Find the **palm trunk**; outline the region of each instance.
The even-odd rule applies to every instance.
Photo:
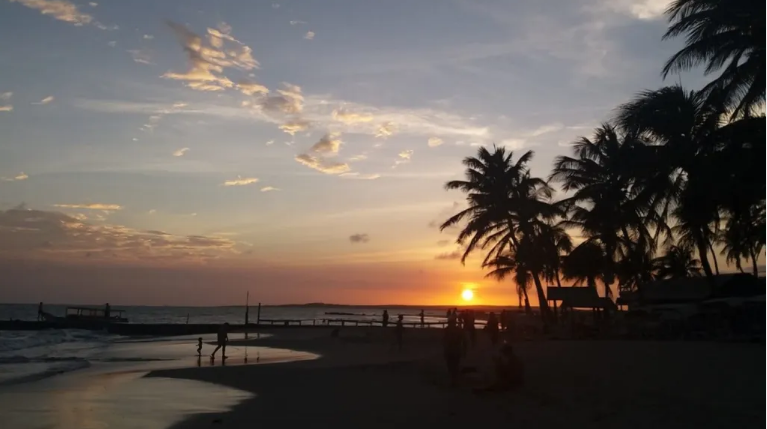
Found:
[[[525,303],[525,311],[528,313],[530,313],[531,309],[530,308],[528,292],[526,287],[523,287],[522,290],[524,295]]]
[[[712,255],[715,269],[716,275],[719,275],[720,273],[716,256],[713,246],[709,240],[708,245],[709,249]]]
[[[538,273],[532,273],[535,286],[538,297],[540,310],[542,319],[543,319],[544,323],[548,321],[549,315],[549,309],[545,293],[541,282]]]
[[[696,245],[703,270],[711,286],[713,286],[713,273],[708,258],[708,254],[709,252],[707,244],[707,240],[705,240],[700,232],[695,233]]]
[[[556,277],[555,275],[557,285],[558,287],[562,287],[560,279],[559,270],[557,270]]]
[[[749,252],[751,257],[753,273],[754,276],[757,277],[759,276],[758,272],[757,259],[757,254],[752,250],[754,249],[750,249]]]

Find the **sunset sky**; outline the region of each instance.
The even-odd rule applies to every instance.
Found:
[[[665,0],[404,1],[101,0],[97,2],[57,0],[0,0],[0,271],[0,302],[56,302],[197,305],[241,304],[246,290],[264,303],[306,302],[455,304],[466,284],[475,289],[477,304],[517,303],[513,283],[485,280],[476,260],[459,264],[453,230],[442,233],[434,226],[462,206],[462,194],[444,191],[443,183],[462,175],[461,159],[492,142],[516,151],[534,149],[533,174],[547,176],[554,157],[568,152],[568,144],[611,116],[613,108],[639,90],[661,86],[660,68],[682,41],[663,42]],[[688,74],[681,77],[686,87],[701,87],[702,77]]]

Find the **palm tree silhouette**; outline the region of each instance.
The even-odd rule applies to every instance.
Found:
[[[701,268],[700,260],[696,259],[693,254],[691,248],[683,246],[674,245],[669,247],[664,255],[654,259],[652,262],[656,272],[656,279],[699,277]]]
[[[551,203],[553,189],[542,179],[531,176],[527,163],[533,158],[533,151],[524,152],[514,163],[513,152],[494,146],[492,152],[483,147],[479,149],[476,156],[464,158],[466,180],[449,181],[445,186],[448,190],[458,189],[465,192],[469,207],[448,219],[440,226],[441,230],[466,221],[456,241],[465,246],[462,262],[476,249],[487,250],[483,263],[483,267],[510,250],[517,260],[516,267],[528,273],[535,285],[542,317],[548,321],[549,310],[541,280],[546,268],[545,254],[533,244],[541,242],[539,236],[546,226],[564,213],[559,207]]]
[[[716,72],[724,68],[720,75],[702,89],[702,95],[707,96],[720,92],[725,105],[732,112],[734,117],[751,115],[765,100],[765,2],[758,0],[675,0],[667,9],[670,25],[663,38],[668,39],[683,35],[686,36],[685,47],[671,57],[664,66],[662,74],[664,78],[670,74],[691,69],[704,64],[706,75]]]

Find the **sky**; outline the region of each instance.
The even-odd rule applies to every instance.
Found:
[[[468,0],[378,1],[133,0],[129,1],[0,0],[0,273],[0,302],[40,302],[195,305],[241,304],[247,291],[263,303],[455,304],[464,288],[474,288],[476,304],[517,303],[513,283],[485,279],[477,258],[460,263],[453,229],[441,233],[436,226],[463,206],[462,194],[444,190],[444,182],[462,177],[461,159],[474,154],[479,146],[500,145],[519,153],[533,149],[532,174],[547,176],[555,156],[569,153],[569,144],[612,116],[615,107],[641,90],[661,87],[661,64],[680,47],[681,41],[660,41],[667,23],[662,15],[667,2],[659,0],[554,0],[490,1]],[[692,74],[673,77],[693,89],[702,86],[702,77]]]

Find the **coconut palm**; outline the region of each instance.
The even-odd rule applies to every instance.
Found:
[[[746,260],[751,262],[753,276],[759,276],[757,262],[758,257],[765,245],[765,236],[767,232],[765,228],[765,209],[764,200],[759,204],[753,205],[747,212],[740,216],[731,216],[727,221],[724,231],[720,234],[719,241],[723,246],[721,254],[726,256],[728,262],[734,262],[738,269],[743,272],[741,261]]]
[[[573,195],[562,202],[570,214],[569,219],[564,222],[567,226],[580,229],[590,241],[602,243],[606,260],[602,265],[607,283],[611,283],[615,272],[615,264],[634,246],[645,246],[653,241],[647,227],[654,224],[659,229],[657,219],[652,216],[656,211],[650,210],[654,193],[647,193],[648,186],[641,180],[653,153],[642,143],[633,137],[622,135],[611,125],[605,124],[595,130],[594,139],[582,137],[572,145],[576,157],[558,156],[550,178],[561,183],[565,191],[574,191]]]
[[[562,273],[565,279],[574,281],[577,284],[585,284],[597,291],[597,280],[601,280],[605,285],[605,296],[610,296],[609,289],[609,282],[604,281],[605,266],[607,265],[607,260],[604,249],[595,241],[585,241],[573,249],[568,255],[563,258],[562,265]]]
[[[443,229],[466,222],[456,240],[465,246],[462,263],[471,252],[478,249],[487,251],[483,266],[510,249],[526,256],[521,266],[529,272],[531,278],[536,287],[542,318],[548,319],[549,311],[541,279],[546,262],[540,250],[532,251],[536,235],[542,227],[562,214],[561,210],[550,202],[553,190],[544,180],[531,176],[527,164],[533,156],[532,150],[525,153],[513,163],[513,153],[494,146],[492,153],[484,147],[478,150],[477,156],[464,159],[466,180],[451,181],[445,185],[447,189],[458,189],[465,192],[469,207],[448,219],[439,227]],[[532,249],[520,253],[521,249]]]
[[[685,47],[671,57],[663,68],[663,77],[705,64],[705,74],[711,74],[723,69],[719,76],[705,87],[701,92],[707,97],[718,92],[723,96],[724,105],[736,116],[752,114],[765,98],[765,2],[758,0],[674,0],[667,9],[670,25],[663,39],[674,38],[681,35],[686,37]]]
[[[656,273],[656,278],[661,279],[678,278],[697,277],[701,275],[701,265],[700,261],[694,257],[692,250],[688,247],[675,245],[668,248],[664,255],[652,260]]]
[[[712,278],[713,271],[707,257],[708,252],[713,252],[712,242],[715,236],[714,226],[718,224],[720,203],[719,196],[726,193],[726,180],[718,180],[717,173],[722,171],[716,166],[717,153],[723,146],[721,125],[723,121],[722,110],[711,104],[700,93],[685,90],[679,86],[672,86],[653,91],[642,92],[633,100],[619,107],[617,121],[624,131],[653,143],[656,149],[655,166],[650,181],[653,185],[649,192],[655,194],[653,207],[662,207],[661,216],[672,214],[677,224],[673,231],[665,230],[670,239],[675,232],[685,245],[693,245],[698,251],[703,269],[707,277]],[[672,213],[668,212],[667,207],[673,207]]]
[[[519,297],[521,303],[521,297],[524,296],[525,310],[529,312],[530,310],[528,291],[531,282],[530,275],[530,271],[523,266],[518,259],[515,252],[511,251],[507,253],[497,256],[482,266],[491,270],[485,276],[501,281],[510,276],[514,279]]]

